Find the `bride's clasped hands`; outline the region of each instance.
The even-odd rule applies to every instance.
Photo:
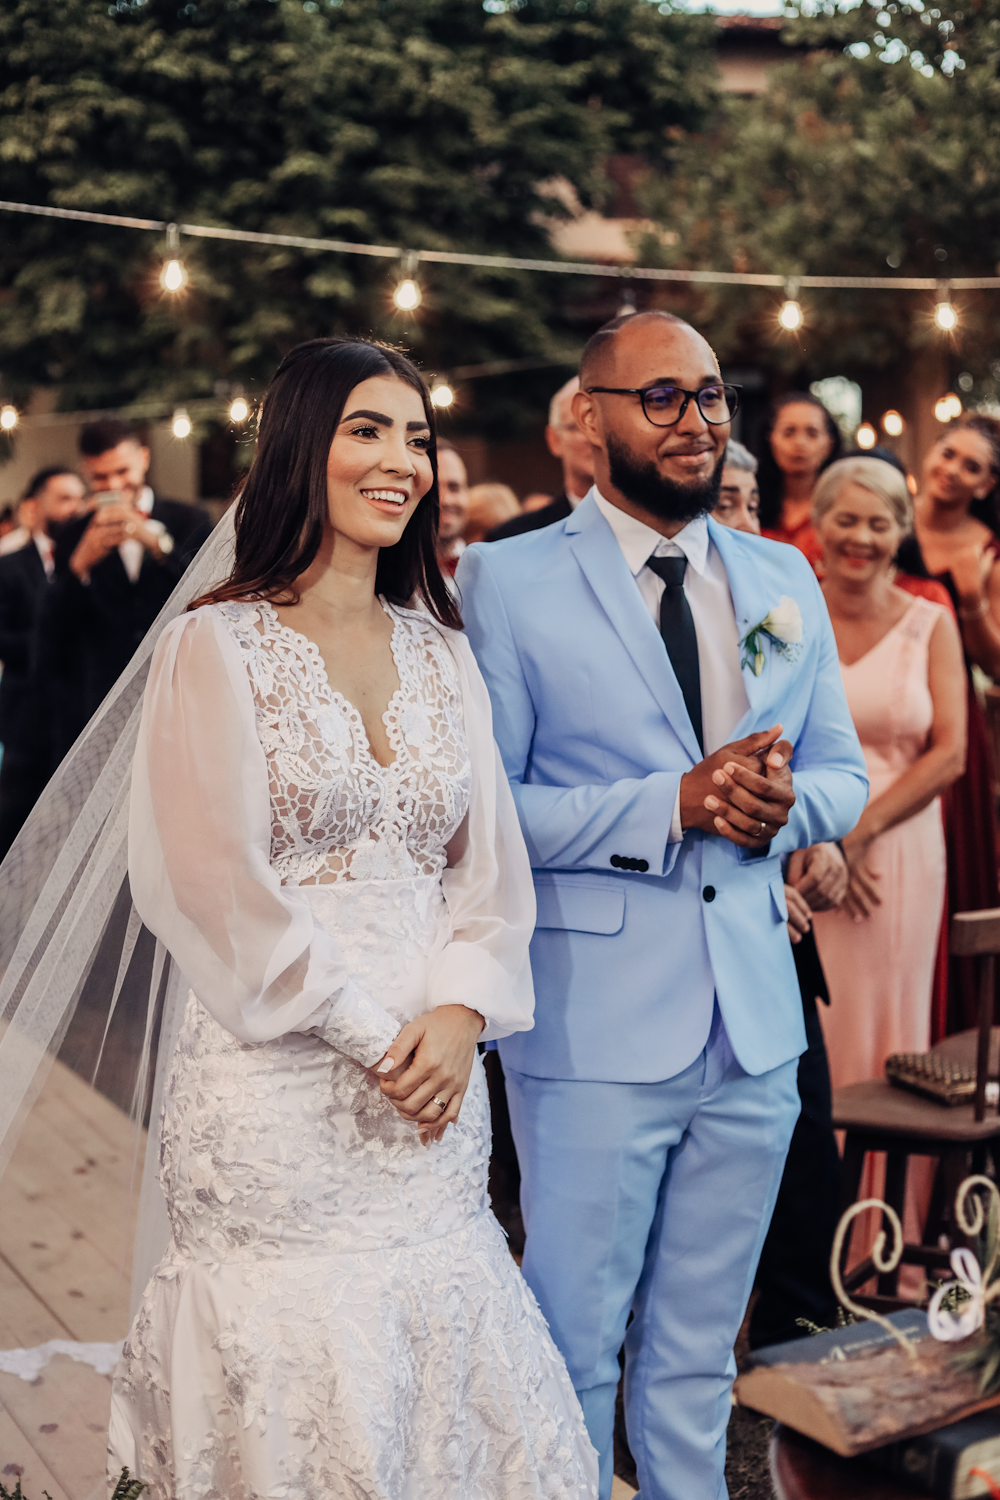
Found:
[[[442,1139],[448,1124],[457,1121],[476,1055],[476,1045],[486,1021],[478,1012],[463,1006],[451,1005],[426,1013],[404,1027],[375,1070],[380,1076],[381,1090],[403,1119],[417,1124],[420,1139],[426,1147]]]

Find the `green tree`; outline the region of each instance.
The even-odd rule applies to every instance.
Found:
[[[0,151],[5,199],[294,235],[512,255],[551,255],[541,215],[554,209],[538,186],[557,175],[571,181],[584,203],[600,200],[607,154],[642,151],[654,165],[666,162],[670,130],[699,123],[712,101],[711,22],[637,0],[379,0],[203,0],[178,7],[178,0],[62,0],[13,0],[0,11]],[[189,239],[183,246],[190,287],[173,299],[157,283],[165,246],[150,234],[5,214],[0,245],[0,376],[7,397],[56,384],[63,409],[210,396],[219,380],[258,389],[286,350],[301,339],[345,330],[403,338],[430,371],[491,360],[557,357],[581,342],[560,306],[566,290],[550,276],[425,266],[424,302],[415,320],[395,314],[388,295],[399,271],[392,261]],[[515,416],[524,378],[492,397],[484,420],[503,426]]]
[[[643,251],[667,264],[787,275],[977,276],[997,274],[1000,246],[1000,8],[993,0],[962,9],[925,7],[920,0],[882,5],[866,0],[858,7],[797,15],[789,9],[783,40],[812,50],[775,70],[766,93],[749,100],[729,100],[709,133],[687,136],[678,147],[669,195],[656,184],[649,194],[654,217],[678,234],[678,244],[667,251],[651,238]],[[804,290],[805,328],[793,337],[778,333],[774,315],[781,293],[719,287],[696,298],[698,313],[727,357],[754,346],[765,361],[788,369],[884,366],[935,337],[931,293]],[[989,386],[1000,325],[1000,295],[988,292],[954,294],[963,317],[956,359]]]

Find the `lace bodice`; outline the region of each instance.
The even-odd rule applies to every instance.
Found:
[[[359,712],[331,686],[315,643],[280,622],[270,603],[239,603],[215,606],[239,648],[252,685],[258,735],[267,760],[271,803],[271,862],[284,884],[303,885],[343,880],[397,879],[415,875],[439,876],[446,863],[446,846],[463,820],[469,804],[471,772],[456,665],[440,631],[424,615],[382,604],[393,623],[391,648],[400,683],[383,717],[395,759],[385,768],[374,758]]]

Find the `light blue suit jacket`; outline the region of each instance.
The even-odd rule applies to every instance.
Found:
[[[803,618],[803,642],[795,660],[787,660],[766,640],[762,674],[743,669],[750,709],[731,733],[734,740],[780,721],[792,745],[796,801],[788,821],[763,857],[695,829],[675,844],[666,842],[680,779],[702,756],[670,660],[611,529],[590,496],[565,521],[525,535],[465,550],[457,574],[468,635],[490,691],[496,737],[510,781],[534,873],[539,915],[530,953],[536,992],[535,1027],[499,1044],[504,1064],[539,1078],[659,1082],[692,1064],[707,1040],[716,995],[733,1051],[746,1072],[757,1075],[796,1057],[805,1047],[801,1001],[787,932],[781,856],[797,848],[841,837],[855,825],[868,797],[865,763],[844,697],[832,627],[813,572],[797,549],[708,523],[726,569],[741,637],[787,594],[797,601]],[[611,856],[647,862],[648,872],[612,867]]]

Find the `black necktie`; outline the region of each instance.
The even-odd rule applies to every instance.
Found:
[[[698,645],[692,613],[683,588],[687,560],[685,556],[651,557],[647,558],[647,566],[663,580],[665,586],[660,605],[659,629],[681,690],[699,746],[704,750]]]

